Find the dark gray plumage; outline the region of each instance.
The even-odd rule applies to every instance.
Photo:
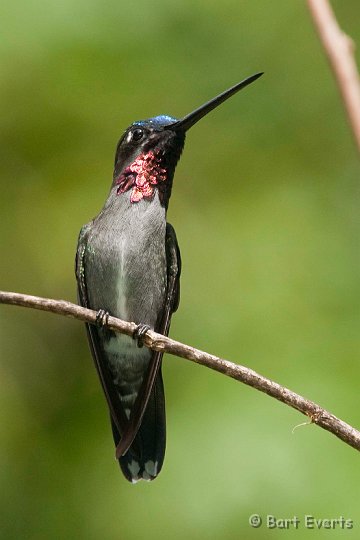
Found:
[[[83,227],[80,233],[76,261],[76,272],[80,304],[100,312],[105,311],[116,317],[155,329],[159,333],[168,334],[171,316],[179,305],[179,282],[181,267],[180,255],[175,233],[171,225],[166,222],[166,213],[171,193],[174,171],[184,145],[186,131],[206,114],[238,91],[257,79],[262,74],[256,74],[235,85],[180,120],[165,115],[134,123],[126,130],[117,147],[113,181],[108,198],[100,214],[91,222]],[[154,479],[161,470],[165,449],[165,408],[161,366],[162,354],[138,347],[135,341],[128,337],[114,333],[105,327],[86,325],[90,346],[109,408],[117,458],[125,477],[132,482]]]
[[[160,194],[157,188],[150,200],[131,201],[131,191],[118,193],[116,179],[131,161],[144,149],[137,144],[135,148],[130,144],[121,157],[121,163],[116,159],[114,181],[104,208],[94,220],[82,228],[79,238],[76,265],[80,304],[95,310],[104,310],[117,317],[140,324],[146,324],[160,333],[168,333],[171,315],[178,305],[179,293],[180,257],[174,230],[166,221],[166,208],[171,188],[172,175],[183,145],[184,135],[180,146],[178,135],[167,132],[164,137],[156,124],[149,127],[155,138],[155,146],[176,141],[176,151],[170,151],[169,156],[164,162],[168,171],[166,189]],[[129,419],[140,425],[138,430],[136,425],[131,433],[137,435],[129,450],[118,459],[126,479],[135,482],[140,479],[151,480],[161,471],[165,450],[165,406],[161,367],[161,353],[155,353],[144,347],[140,349],[132,338],[111,332],[107,329],[87,325],[89,340],[97,368],[109,406],[114,439],[117,448],[123,435],[127,432]],[[151,386],[151,378],[155,376],[153,387],[149,393],[142,386]],[[148,401],[144,408],[144,400]]]

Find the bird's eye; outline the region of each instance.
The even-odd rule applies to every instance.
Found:
[[[142,138],[144,134],[144,131],[138,127],[131,132],[131,141],[136,142],[140,141]]]

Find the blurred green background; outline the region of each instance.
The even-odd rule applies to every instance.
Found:
[[[114,151],[119,136],[132,121],[164,113],[181,116],[244,77],[262,69],[266,75],[200,122],[188,135],[185,151],[176,173],[168,218],[177,231],[183,261],[181,310],[174,316],[170,336],[254,369],[312,399],[355,426],[360,426],[359,389],[359,162],[334,82],[304,2],[262,2],[226,0],[129,2],[92,0],[56,1],[2,1],[0,22],[1,289],[77,301],[73,264],[79,228],[101,209],[111,182]],[[209,370],[170,356],[164,359],[168,428],[167,454],[163,470],[156,482],[130,485],[123,478],[116,463],[106,407],[81,324],[62,317],[5,306],[0,307],[0,478],[1,538],[154,539],[307,538],[311,533],[323,537],[359,536],[359,454],[315,425],[291,430],[306,419],[275,400]],[[341,25],[360,46],[359,0],[332,1]],[[301,518],[300,530],[282,531],[250,528],[247,518],[254,513]],[[304,513],[320,518],[353,518],[354,530],[310,532],[303,527]]]

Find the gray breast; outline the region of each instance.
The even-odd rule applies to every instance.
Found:
[[[152,201],[144,200],[131,204],[129,200],[130,192],[117,196],[113,192],[102,211],[92,223],[88,234],[85,261],[85,268],[89,307],[96,310],[103,309],[113,315],[128,321],[147,324],[154,328],[159,320],[164,305],[166,290],[166,262],[165,243],[166,221],[165,210],[160,204],[157,193]],[[102,335],[103,352],[106,356],[125,408],[126,412],[131,408],[142,380],[143,375],[151,356],[151,351],[145,348],[139,349],[134,341],[127,336],[116,334]]]
[[[86,260],[86,279],[90,304],[95,309],[104,309],[121,318],[138,323],[142,322],[154,327],[164,302],[166,287],[166,270],[165,237],[166,226],[165,211],[160,204],[157,193],[152,201],[144,200],[131,204],[129,200],[129,192],[109,199],[105,208],[94,221],[88,236]]]

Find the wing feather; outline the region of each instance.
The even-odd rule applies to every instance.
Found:
[[[102,350],[97,331],[94,325],[86,324],[87,335],[91,351],[94,361],[103,389],[112,418],[120,433],[122,433],[126,430],[128,422],[124,409],[112,380],[112,377],[102,355]],[[87,243],[87,234],[89,226],[85,225],[80,232],[75,264],[75,270],[78,287],[78,296],[80,304],[84,307],[89,307],[86,282],[85,258]]]

